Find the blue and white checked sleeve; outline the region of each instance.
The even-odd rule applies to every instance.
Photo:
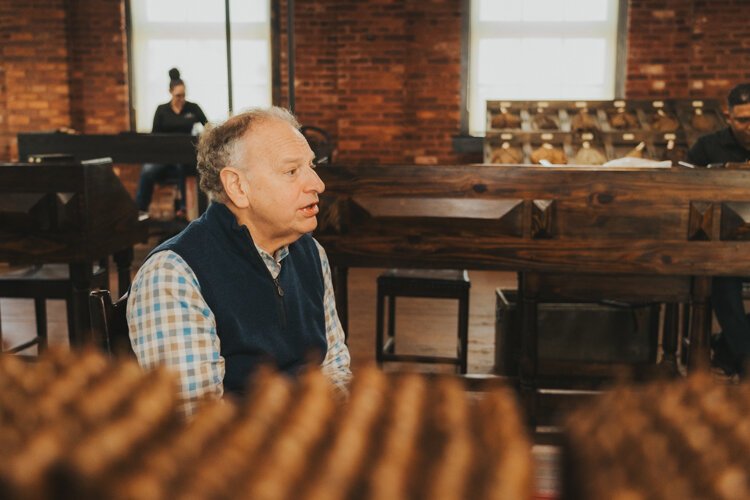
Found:
[[[335,386],[345,394],[348,394],[348,385],[353,377],[350,369],[350,354],[346,344],[344,332],[337,314],[334,292],[332,282],[330,265],[324,248],[315,240],[319,252],[325,286],[324,293],[325,321],[328,350],[322,366],[322,371]]]
[[[162,251],[148,259],[137,273],[130,291],[127,308],[127,316],[132,346],[141,366],[148,369],[161,364],[179,373],[181,410],[189,416],[195,411],[198,399],[206,397],[220,398],[223,394],[224,360],[220,355],[220,343],[217,335],[214,316],[202,297],[197,279],[187,263],[177,254],[171,251]]]

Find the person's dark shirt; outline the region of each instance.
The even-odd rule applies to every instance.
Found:
[[[693,164],[701,166],[705,166],[711,163],[744,162],[750,160],[750,151],[742,146],[735,138],[730,128],[726,128],[719,131],[700,137],[689,151],[687,157],[688,161]]]
[[[155,113],[153,122],[152,133],[183,133],[190,134],[195,123],[199,122],[204,125],[208,122],[207,118],[198,104],[186,101],[180,113],[176,114],[173,110],[170,103],[163,104],[158,106]]]

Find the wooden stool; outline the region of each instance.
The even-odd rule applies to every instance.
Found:
[[[468,329],[469,319],[469,297],[470,281],[466,270],[430,270],[408,269],[390,269],[377,278],[376,360],[379,366],[385,361],[436,363],[455,364],[463,375],[467,372]],[[405,297],[440,298],[457,299],[459,303],[457,357],[453,357],[395,354],[395,312],[396,300],[398,296]],[[388,339],[384,344],[384,300],[388,297],[388,317],[387,321]]]

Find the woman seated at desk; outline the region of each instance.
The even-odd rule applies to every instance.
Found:
[[[158,106],[155,113],[153,122],[152,133],[173,133],[192,134],[196,122],[204,126],[207,122],[207,118],[198,104],[190,102],[185,99],[186,94],[185,85],[177,68],[172,68],[169,72],[170,79],[169,90],[171,97],[170,102]],[[147,212],[151,201],[155,183],[162,182],[168,179],[177,179],[181,199],[176,211],[176,217],[185,217],[186,213],[185,209],[186,191],[184,169],[182,165],[170,164],[156,164],[148,163],[143,165],[136,194],[136,203],[140,211]]]

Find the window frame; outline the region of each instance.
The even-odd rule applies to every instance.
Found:
[[[474,152],[481,151],[481,143],[478,147],[460,139],[463,137],[483,137],[483,135],[471,135],[470,130],[470,92],[469,83],[472,70],[471,59],[472,0],[462,0],[461,9],[461,38],[462,42],[460,68],[461,72],[460,85],[460,100],[461,104],[460,115],[460,133],[459,140],[454,140],[454,149],[458,152]],[[615,38],[614,88],[614,99],[625,99],[624,93],[626,74],[627,50],[627,28],[628,0],[617,0],[618,6],[617,32]]]
[[[280,0],[270,0],[269,36],[270,54],[270,77],[271,103],[277,106],[281,98],[280,38],[281,34],[280,13]],[[126,53],[127,69],[126,74],[128,91],[129,113],[129,131],[136,132],[137,128],[134,85],[135,79],[135,73],[133,39],[133,20],[131,4],[131,0],[124,0],[124,14],[126,41]],[[227,14],[230,0],[224,0],[225,10],[225,18],[224,22],[226,37],[225,35],[227,72],[231,75],[232,62],[231,41],[231,24]],[[227,93],[229,100],[228,107],[230,115],[234,111],[232,102],[233,90],[233,78],[227,78]]]

